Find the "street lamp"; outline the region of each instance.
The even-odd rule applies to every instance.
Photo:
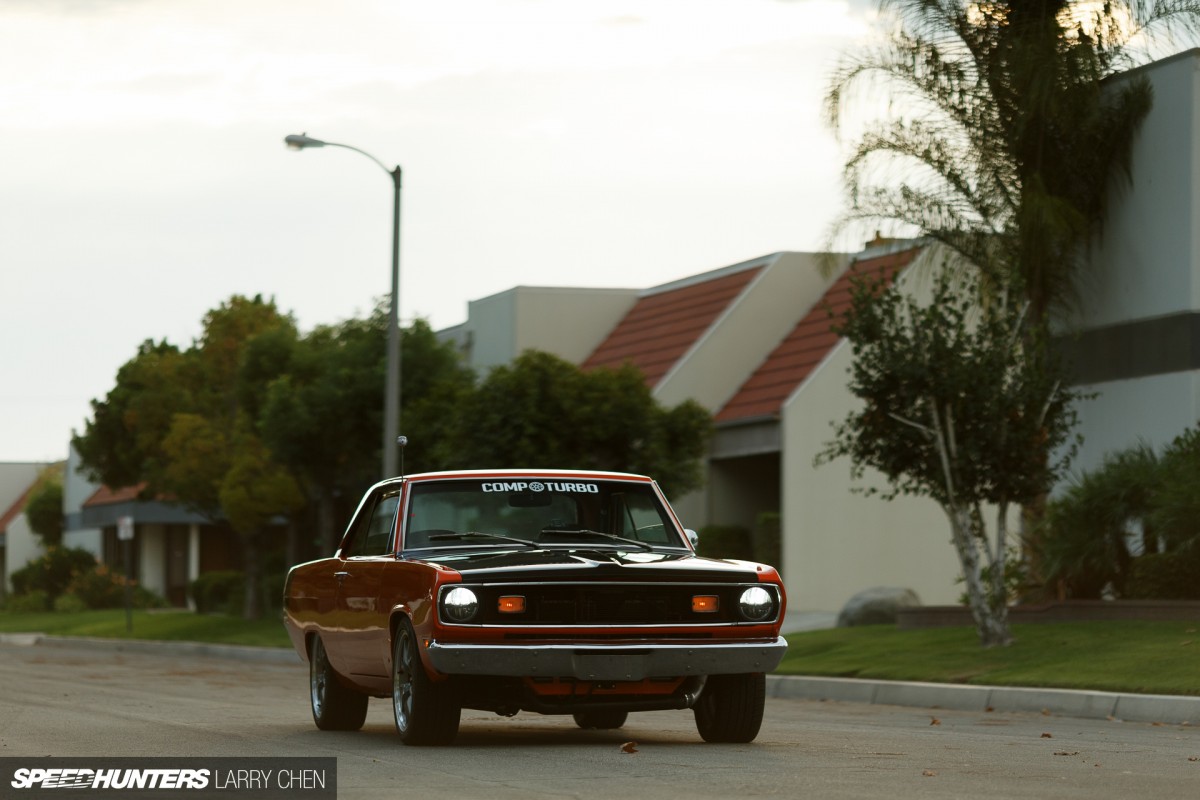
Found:
[[[398,439],[400,416],[400,387],[399,262],[401,179],[402,173],[399,165],[389,170],[385,164],[367,152],[350,145],[324,141],[310,137],[305,134],[285,136],[285,143],[288,148],[298,150],[327,146],[345,148],[366,156],[391,176],[394,187],[394,203],[391,278],[391,293],[388,323],[387,356],[387,373],[385,385],[384,419],[382,445],[382,469],[384,478],[396,475]]]

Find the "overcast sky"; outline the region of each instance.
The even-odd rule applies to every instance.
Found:
[[[403,170],[401,314],[405,321],[422,316],[438,329],[464,321],[468,302],[521,284],[644,288],[780,250],[818,250],[841,201],[838,146],[821,122],[820,96],[837,53],[868,35],[865,0],[214,0],[0,0],[0,364],[0,461],[58,460],[91,411],[88,401],[111,390],[117,370],[148,337],[187,346],[198,334],[202,314],[234,294],[270,296],[305,328],[365,314],[390,287],[391,179],[366,157],[344,149],[288,151],[282,137],[295,132],[356,146]]]

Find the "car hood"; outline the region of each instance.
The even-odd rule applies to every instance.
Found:
[[[646,552],[639,551],[629,552],[606,548],[572,547],[573,548],[531,549],[446,554],[424,560],[460,572],[464,582],[495,582],[564,580],[573,581],[638,580],[680,582],[757,582],[758,565],[748,562],[702,558],[690,553]]]

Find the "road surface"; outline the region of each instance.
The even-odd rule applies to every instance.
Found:
[[[213,658],[0,644],[0,756],[336,756],[339,794],[343,799],[428,797],[539,800],[543,798],[721,798],[744,797],[883,798],[1066,798],[1195,797],[1200,785],[1200,727],[1078,719],[1038,714],[975,713],[794,700],[770,700],[759,740],[749,745],[708,745],[699,740],[690,711],[635,714],[623,730],[579,731],[570,719],[523,714],[510,718],[466,710],[457,744],[448,748],[404,748],[394,733],[389,701],[375,699],[361,733],[324,733],[312,726],[307,697],[306,665],[262,664]],[[622,751],[629,741],[637,752]]]

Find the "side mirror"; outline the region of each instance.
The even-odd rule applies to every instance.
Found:
[[[694,550],[698,549],[699,539],[699,535],[695,530],[689,529],[685,529],[685,534]]]

